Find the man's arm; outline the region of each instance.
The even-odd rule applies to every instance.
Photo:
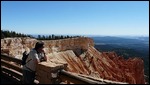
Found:
[[[44,50],[42,50],[43,52],[44,58],[43,56],[44,61],[47,61],[47,57]]]
[[[44,60],[47,61],[47,57],[44,51]]]

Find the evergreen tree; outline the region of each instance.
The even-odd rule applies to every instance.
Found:
[[[50,34],[48,38],[50,41],[52,38]]]
[[[45,40],[45,36],[43,34],[42,39],[43,40]]]
[[[64,39],[64,38],[61,34],[60,39]]]
[[[39,34],[37,39],[41,40],[39,39],[41,39],[41,34],[40,36]]]
[[[55,35],[53,33],[52,35],[52,40],[56,39],[55,38]]]
[[[67,37],[65,38],[70,38],[67,34]]]

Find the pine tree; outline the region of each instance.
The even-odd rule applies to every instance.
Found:
[[[48,38],[50,41],[52,38],[50,34]]]
[[[55,35],[53,33],[52,35],[52,40],[56,39],[55,38]]]
[[[41,39],[41,34],[40,36],[39,34],[37,39],[41,40],[39,39]]]

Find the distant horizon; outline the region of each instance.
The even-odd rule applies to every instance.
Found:
[[[98,34],[100,35],[92,34],[53,34],[56,35],[62,35],[67,36],[65,35],[76,36],[88,36],[93,37],[97,36],[95,37],[99,36],[101,37],[104,36],[112,36],[117,37],[115,36],[120,37],[149,37],[149,35],[102,35]],[[34,36],[43,35],[48,36],[49,35],[53,35],[51,34],[33,34],[35,33],[30,34],[21,32],[22,34],[33,35]],[[12,30],[8,30],[2,29],[0,30],[7,31],[14,31]],[[20,33],[20,32],[16,32],[15,30],[16,33]]]
[[[9,30],[25,34],[32,34],[49,35],[53,34],[58,35],[89,35],[108,36],[149,36],[149,1],[1,1],[1,29],[5,30]]]
[[[149,35],[91,35],[93,34],[89,35],[91,34],[85,35],[87,34],[83,35],[85,34],[53,34],[56,35],[62,35],[67,36],[65,35],[74,36],[82,36],[95,37],[104,37],[108,36],[115,37],[149,37]],[[51,34],[28,34],[31,35],[37,35],[35,36],[40,35],[46,35],[44,36],[53,35]]]

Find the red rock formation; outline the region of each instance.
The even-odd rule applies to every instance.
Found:
[[[121,77],[123,77],[123,80],[121,81],[125,81],[125,80],[132,84],[143,84],[145,83],[144,76],[144,65],[143,60],[139,58],[135,58],[131,59],[131,58],[127,60],[126,61],[123,57],[117,56],[117,54],[113,52],[108,52],[110,53],[105,53],[109,58],[113,60],[114,63],[118,66],[121,71],[122,75]],[[115,56],[113,59],[112,56]]]
[[[113,52],[107,52],[102,53],[98,52],[95,48],[91,46],[91,47],[88,48],[88,50],[78,57],[76,56],[72,50],[70,50],[62,52],[52,53],[48,55],[50,61],[55,61],[52,59],[58,59],[58,61],[61,61],[66,60],[64,61],[68,63],[67,71],[73,72],[81,74],[89,75],[94,77],[106,79],[116,81],[123,82],[127,82],[131,84],[143,84],[145,83],[144,76],[143,66],[143,62],[142,60],[137,58],[126,60],[122,57],[117,56],[117,54]]]
[[[94,44],[93,40],[89,38],[82,37],[80,38],[66,39],[56,40],[52,40],[44,41],[45,43],[45,50],[48,57],[49,62],[59,63],[63,63],[67,62],[68,64],[67,68],[65,70],[76,73],[81,74],[83,74],[99,78],[115,81],[123,82],[127,82],[131,84],[144,84],[145,82],[144,75],[144,71],[143,60],[138,58],[130,58],[127,60],[126,61],[123,57],[119,56],[114,52],[100,52],[96,50],[93,46],[94,46]],[[4,38],[6,39],[1,39],[1,52],[6,53],[10,55],[19,56],[15,58],[21,58],[21,55],[25,49],[29,49],[28,50],[34,47],[34,46],[37,41],[36,39],[24,38],[13,38],[15,39],[9,38]]]

